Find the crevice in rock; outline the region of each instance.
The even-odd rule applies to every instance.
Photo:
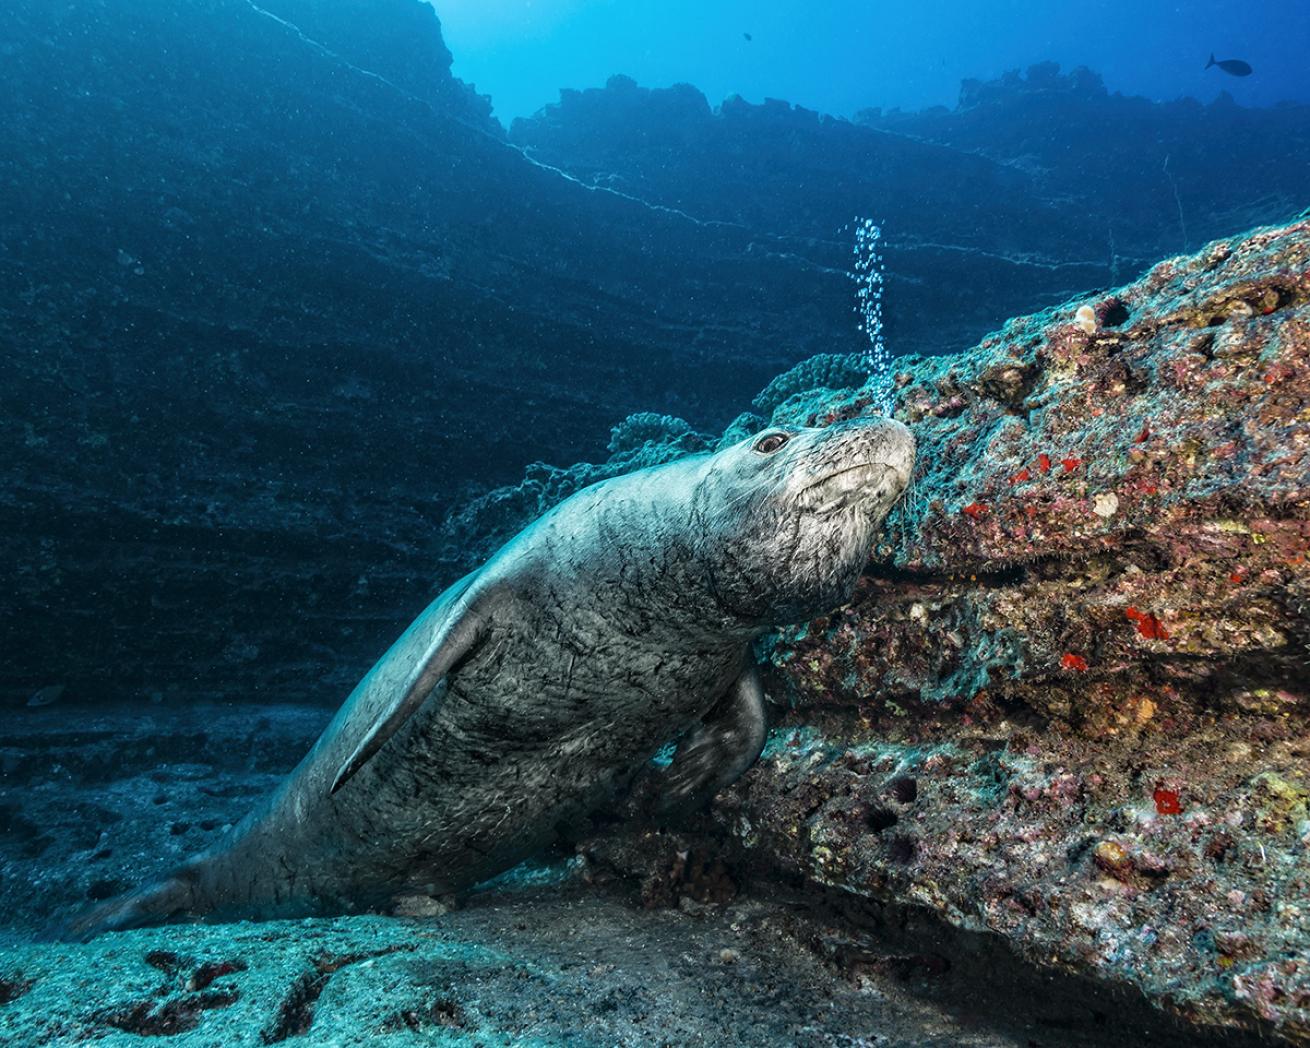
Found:
[[[18,999],[28,993],[34,984],[33,980],[26,980],[20,977],[13,977],[9,978],[0,978],[0,1006],[7,1004]]]
[[[313,1023],[316,1005],[333,973],[349,965],[403,951],[412,950],[413,947],[396,945],[373,951],[334,956],[322,955],[313,959],[313,970],[302,973],[294,982],[283,999],[274,1022],[261,1033],[262,1044],[273,1044],[308,1033]]]
[[[841,889],[822,886],[786,871],[761,868],[760,860],[741,855],[733,862],[752,891],[768,891],[775,899],[790,892],[789,908],[814,920],[804,945],[848,979],[857,979],[865,970],[889,974],[928,1000],[956,1002],[958,1020],[967,1027],[986,1017],[1025,1008],[1036,1025],[1052,1031],[1102,1029],[1109,1038],[1115,1028],[1130,1034],[1133,1043],[1148,1043],[1158,1048],[1255,1048],[1266,1043],[1264,1029],[1246,1028],[1209,1031],[1150,1002],[1143,994],[1126,986],[1111,987],[1077,975],[1040,970],[995,934],[950,926],[922,907],[857,896]]]
[[[275,1022],[260,1035],[264,1044],[280,1043],[291,1037],[305,1035],[312,1025],[315,1006],[330,977],[326,972],[306,972],[297,978],[282,1001]]]
[[[233,986],[201,993],[187,994],[159,1005],[154,999],[146,998],[121,1007],[97,1013],[96,1018],[100,1023],[140,1036],[172,1036],[193,1030],[200,1024],[204,1011],[228,1007],[239,1001],[239,991]]]
[[[895,587],[914,586],[926,588],[954,587],[958,589],[981,588],[1005,588],[1018,585],[1027,580],[1032,565],[1015,565],[976,572],[948,572],[898,567],[893,565],[872,565],[865,570],[865,577]]]

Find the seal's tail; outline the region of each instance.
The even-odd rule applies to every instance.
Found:
[[[124,930],[164,923],[188,912],[194,913],[206,908],[198,904],[197,891],[198,877],[195,868],[184,866],[164,879],[141,887],[100,904],[71,920],[60,930],[59,937],[66,941],[87,941],[104,932]]]

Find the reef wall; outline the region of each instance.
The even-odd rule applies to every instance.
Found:
[[[762,647],[778,721],[762,762],[716,802],[712,819],[730,860],[868,897],[929,908],[951,923],[1000,935],[1031,961],[1135,990],[1205,1029],[1251,1028],[1300,1043],[1310,1041],[1310,865],[1310,689],[1310,220],[1208,245],[1197,255],[1166,260],[1130,285],[1013,321],[969,352],[898,361],[896,414],[914,427],[921,447],[917,484],[877,548],[853,601],[833,615],[778,634]],[[512,529],[576,486],[701,441],[676,423],[644,417],[615,432],[619,454],[607,465],[535,471],[520,487],[486,499],[461,521],[462,542]],[[776,380],[724,439],[772,424],[824,424],[868,410],[869,389],[851,386],[851,363],[823,356]],[[603,839],[586,846],[604,862],[624,851]],[[661,855],[648,841],[635,854]],[[628,874],[652,875],[629,860]]]
[[[511,125],[508,136],[532,155],[583,179],[710,219],[769,231],[824,267],[849,268],[850,236],[838,233],[857,214],[882,222],[887,266],[886,335],[899,352],[943,353],[973,343],[1011,317],[1057,303],[1077,292],[1123,284],[1159,259],[1263,223],[1287,220],[1307,205],[1305,170],[1310,163],[1310,105],[1291,104],[1265,109],[1243,109],[1226,97],[1207,107],[1189,99],[1163,103],[1109,93],[1097,74],[1082,68],[1063,75],[1052,62],[988,82],[965,81],[957,107],[913,112],[866,110],[849,122],[772,99],[755,105],[734,96],[715,109],[692,85],[650,90],[618,75],[602,89],[561,92],[560,102]]]
[[[766,252],[767,236],[593,190],[527,159],[489,118],[487,103],[454,78],[432,7],[417,0],[141,0],[77,0],[69,4],[18,3],[6,24],[0,128],[0,470],[0,561],[10,567],[0,600],[0,694],[21,703],[40,687],[65,685],[67,699],[339,699],[442,580],[433,574],[433,527],[467,488],[509,482],[534,458],[570,461],[600,444],[614,418],[649,406],[721,421],[741,394],[850,329],[842,273],[821,274],[831,293],[814,295],[815,268],[807,259]]]

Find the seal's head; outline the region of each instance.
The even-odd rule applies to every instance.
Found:
[[[730,616],[748,625],[767,625],[801,621],[830,610],[849,599],[882,521],[909,484],[915,457],[915,440],[904,424],[885,418],[859,418],[825,428],[771,428],[711,456],[695,500],[697,523],[701,531],[702,568],[716,602]]]

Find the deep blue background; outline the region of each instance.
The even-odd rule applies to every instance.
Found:
[[[736,92],[754,103],[773,96],[827,113],[848,116],[865,107],[954,105],[962,78],[994,79],[1006,70],[1054,59],[1067,69],[1083,64],[1101,73],[1109,89],[1165,101],[1188,95],[1206,102],[1225,89],[1244,105],[1269,105],[1285,99],[1310,100],[1310,3],[1300,0],[1102,0],[1074,4],[1051,0],[821,0],[806,3],[778,0],[433,0],[455,59],[453,72],[490,95],[501,121],[528,114],[556,98],[557,89],[599,86],[612,73],[625,73],[648,87],[688,81],[703,90],[713,104]],[[1255,75],[1241,80],[1204,66],[1211,50],[1220,58],[1241,57],[1255,66]]]

